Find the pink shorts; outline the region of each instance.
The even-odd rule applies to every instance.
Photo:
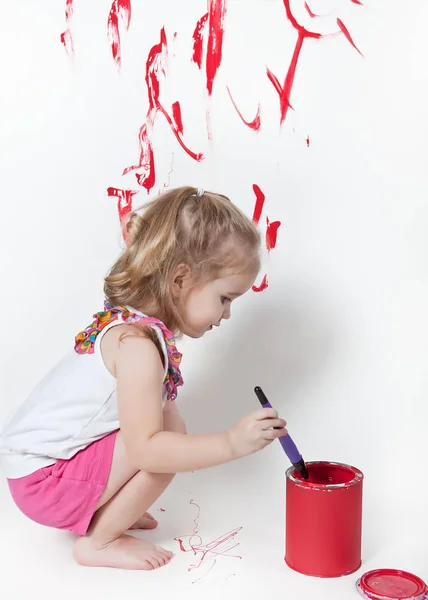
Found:
[[[42,468],[31,474],[17,479],[7,479],[13,499],[20,510],[30,519],[43,525],[63,530],[68,530],[77,535],[85,535],[89,526],[97,505],[105,489],[109,477],[117,432],[116,431],[98,440],[79,452],[72,458],[68,460],[58,460],[55,464]]]

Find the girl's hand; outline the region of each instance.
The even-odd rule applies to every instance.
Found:
[[[228,432],[229,440],[236,458],[239,458],[251,454],[264,448],[277,438],[287,435],[286,425],[286,421],[278,417],[277,410],[270,408],[263,408],[251,413],[242,419],[233,427]]]

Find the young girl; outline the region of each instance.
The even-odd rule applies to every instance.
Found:
[[[26,516],[44,525],[70,531],[79,536],[74,547],[74,558],[82,565],[115,567],[127,569],[154,569],[170,562],[173,553],[124,533],[131,528],[150,529],[158,524],[146,511],[170,484],[175,473],[202,469],[234,460],[262,449],[278,437],[286,434],[285,423],[273,409],[261,409],[250,414],[226,431],[209,435],[188,435],[176,404],[177,388],[182,385],[180,366],[181,355],[176,349],[174,336],[183,334],[197,339],[231,316],[231,303],[250,289],[259,269],[259,235],[253,223],[226,197],[190,187],[183,187],[164,194],[149,204],[143,214],[133,212],[127,226],[127,246],[106,278],[104,288],[106,300],[104,310],[95,314],[93,323],[75,337],[75,346],[39,384],[3,432],[1,443],[2,465],[15,503]]]

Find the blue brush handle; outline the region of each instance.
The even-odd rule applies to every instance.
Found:
[[[295,468],[297,469],[304,479],[309,479],[309,474],[306,465],[301,455],[289,434],[287,434],[278,438],[286,455]],[[261,388],[258,385],[254,390],[261,404],[265,408],[273,408]]]
[[[303,459],[299,452],[294,442],[289,434],[286,435],[278,438],[279,441],[284,451],[292,464],[298,463]],[[263,404],[263,408],[273,408],[269,402]]]

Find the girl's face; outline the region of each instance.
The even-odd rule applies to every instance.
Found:
[[[231,318],[231,304],[233,300],[247,292],[253,284],[257,274],[253,272],[231,274],[190,288],[187,292],[183,291],[181,302],[182,332],[192,338],[199,338],[216,326],[220,326],[222,320]]]

